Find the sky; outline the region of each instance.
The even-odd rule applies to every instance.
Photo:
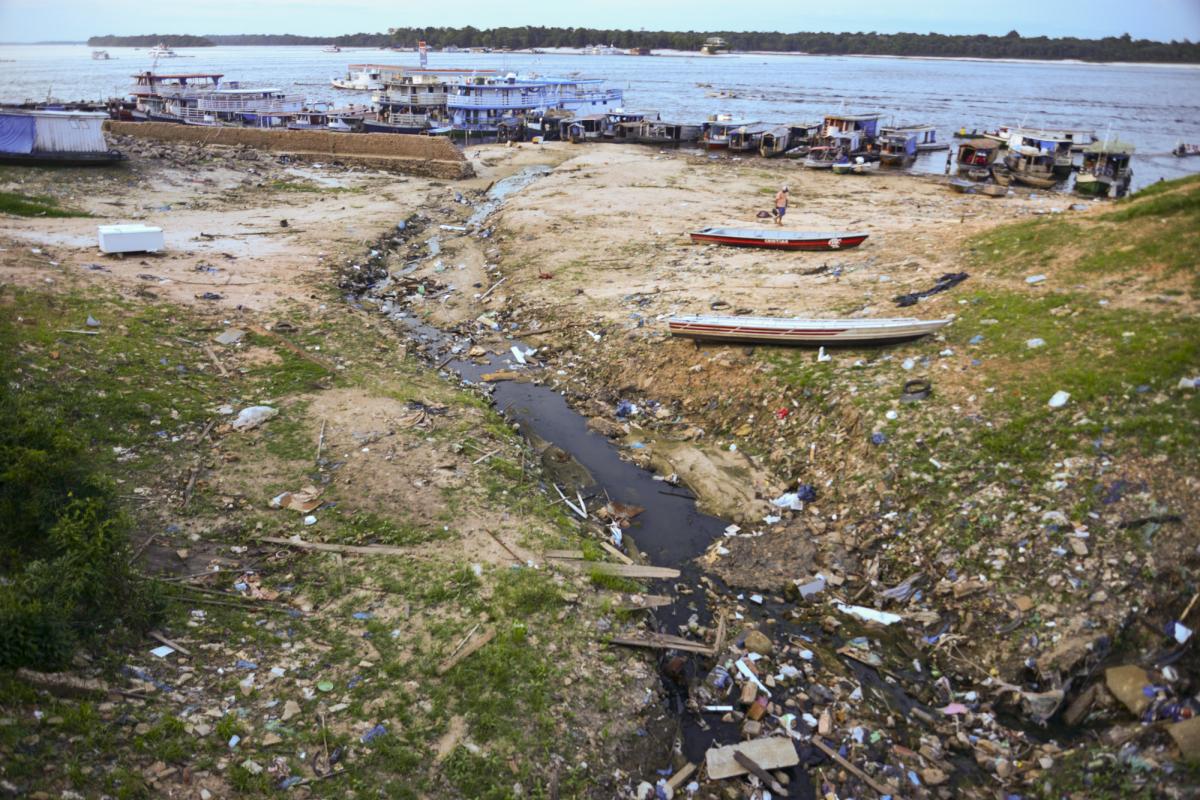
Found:
[[[388,27],[473,25],[478,28],[527,25],[658,30],[728,30],[925,32],[1003,35],[1014,28],[1024,35],[1099,37],[1129,33],[1136,38],[1200,41],[1200,0],[1088,0],[1082,3],[1053,4],[1044,0],[907,0],[857,0],[852,3],[777,0],[773,2],[735,2],[731,0],[588,0],[570,3],[559,0],[455,0],[447,4],[420,0],[178,0],[169,3],[140,0],[0,0],[0,40],[11,42],[57,40],[83,40],[92,35],[168,33],[179,34],[289,33],[316,36],[385,31]]]

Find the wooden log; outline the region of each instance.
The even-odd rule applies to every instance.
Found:
[[[631,611],[651,609],[667,605],[674,601],[672,597],[665,595],[641,594],[618,594],[619,602],[617,609],[625,611]]]
[[[633,559],[632,559],[612,545],[607,542],[602,542],[601,547],[620,562],[624,564],[630,565],[634,563]]]
[[[667,785],[673,790],[677,792],[682,784],[696,771],[697,767],[696,763],[689,763],[679,770],[667,781]]]
[[[182,654],[190,657],[191,653],[184,647],[178,643],[166,637],[158,631],[152,629],[147,635],[151,638],[163,644],[168,646]]]

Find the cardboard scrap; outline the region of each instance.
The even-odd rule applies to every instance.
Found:
[[[706,754],[706,764],[709,777],[718,780],[747,774],[749,770],[737,762],[734,754],[740,752],[765,770],[790,767],[799,764],[799,757],[790,738],[770,737],[717,748],[710,748]]]

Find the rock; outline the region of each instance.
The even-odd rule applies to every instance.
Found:
[[[216,342],[223,345],[232,345],[240,342],[247,332],[237,328],[228,328],[214,339]]]
[[[744,641],[746,650],[766,656],[770,655],[773,651],[773,644],[767,636],[756,630],[752,630],[747,633]]]
[[[285,704],[281,717],[281,721],[287,721],[301,713],[301,709],[298,703],[293,700],[288,700]]]
[[[260,775],[263,771],[263,767],[252,759],[248,759],[241,764],[242,768],[254,775]]]
[[[1028,596],[1022,595],[1012,599],[1013,605],[1022,613],[1028,613],[1034,606],[1034,601]]]
[[[278,744],[283,741],[282,737],[272,732],[268,732],[262,739],[262,746],[270,746]]]
[[[1146,671],[1142,668],[1135,665],[1125,665],[1118,667],[1108,668],[1105,673],[1106,685],[1109,691],[1129,709],[1131,713],[1139,717],[1152,700],[1144,694],[1143,689],[1149,685]]]
[[[1193,718],[1172,724],[1166,729],[1179,748],[1183,759],[1189,761],[1200,761],[1200,717]]]
[[[594,432],[609,438],[618,438],[625,435],[625,430],[623,426],[617,423],[607,419],[599,417],[592,417],[587,422],[587,428]]]
[[[1069,537],[1068,541],[1071,548],[1074,553],[1079,556],[1086,556],[1089,552],[1087,545],[1083,540],[1076,537]]]
[[[1099,684],[1093,684],[1077,696],[1068,706],[1063,715],[1063,720],[1065,724],[1072,727],[1078,724],[1084,719],[1094,703],[1099,690]]]
[[[921,770],[921,777],[925,784],[936,786],[946,782],[948,776],[941,770],[935,767],[931,767]]]

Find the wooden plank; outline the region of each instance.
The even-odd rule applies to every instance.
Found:
[[[344,554],[369,555],[395,555],[412,556],[412,550],[407,548],[378,545],[359,546],[330,544],[317,542],[310,542],[280,537],[259,537],[259,541],[306,550]]]
[[[737,762],[734,754],[739,752],[748,757],[764,770],[790,767],[799,764],[799,757],[790,738],[778,737],[770,737],[717,748],[710,748],[706,754],[706,765],[709,778],[717,780],[748,774],[749,770]]]
[[[635,564],[630,565],[605,562],[570,559],[555,559],[555,564],[622,577],[672,579],[681,576],[678,569]]]
[[[473,641],[464,648],[442,662],[437,669],[437,674],[442,675],[485,646],[496,636],[496,628],[489,628],[483,635]]]
[[[151,638],[163,644],[168,646],[182,654],[189,657],[192,655],[185,647],[174,641],[167,638],[157,630],[150,630],[147,635]]]
[[[620,562],[629,565],[634,563],[632,559],[624,553],[619,550],[614,546],[607,542],[602,542],[601,547]]]
[[[564,559],[571,560],[578,560],[583,558],[583,550],[577,550],[561,549],[563,550],[548,550],[544,552],[543,556],[548,559],[553,559],[560,560]]]
[[[623,594],[617,595],[619,599],[618,610],[631,611],[655,608],[671,604],[673,600],[672,596],[647,594]]]
[[[673,790],[677,792],[682,784],[696,771],[697,765],[694,763],[688,763],[671,777],[666,784]]]
[[[768,787],[777,795],[783,797],[789,796],[786,790],[765,770],[752,759],[739,750],[735,750],[733,753],[734,760],[740,765],[748,770]]]
[[[654,633],[636,637],[614,637],[609,640],[610,644],[650,648],[655,649],[674,649],[697,653],[703,655],[713,655],[712,648],[700,642],[671,635]]]
[[[818,736],[813,736],[812,741],[814,745],[842,767],[856,776],[881,796],[893,794],[892,790],[879,784],[863,771],[843,757],[834,749],[827,744]]]

